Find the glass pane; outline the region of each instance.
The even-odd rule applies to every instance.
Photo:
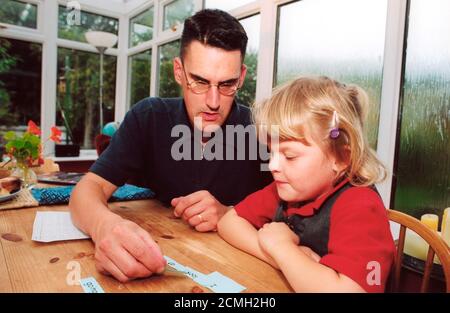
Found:
[[[182,24],[186,18],[192,15],[194,11],[194,5],[193,0],[177,0],[170,3],[164,7],[163,30],[165,30]]]
[[[129,102],[129,106],[132,106],[142,99],[147,98],[150,94],[151,65],[151,56],[152,58],[151,50],[148,50],[141,53],[134,55],[129,58],[130,69]]]
[[[153,25],[154,9],[155,8],[151,7],[135,17],[130,20],[130,39],[129,46],[132,47],[137,45],[140,43],[151,40],[153,37]]]
[[[159,91],[158,95],[161,97],[178,97],[182,95],[181,88],[175,80],[173,73],[173,58],[179,56],[180,42],[179,40],[172,42],[164,45],[159,48]]]
[[[425,1],[411,1],[410,8],[403,92],[398,161],[396,176],[397,180],[396,187],[394,208],[412,215],[418,218],[425,213],[434,213],[442,216],[443,209],[450,206],[450,103],[449,99],[450,81],[450,39],[448,35],[450,30],[450,2],[445,0],[433,0]]]
[[[70,132],[72,134],[73,141],[84,149],[94,149],[94,137],[100,133],[99,118],[100,56],[99,54],[63,48],[58,48],[58,67],[57,90],[57,113],[56,117],[57,125],[64,130],[63,138],[70,139]],[[103,114],[104,124],[114,120],[115,89],[116,75],[116,57],[105,55],[104,60]],[[62,113],[64,113],[64,120]]]
[[[260,16],[259,14],[240,20],[240,22],[243,26],[247,34],[248,38],[248,42],[246,54],[245,58],[244,63],[247,67],[247,74],[244,83],[243,87],[238,91],[237,97],[239,102],[245,105],[251,105],[254,101],[256,92],[257,70],[257,61],[259,46],[260,24]]]
[[[40,124],[41,94],[41,70],[42,46],[39,44],[16,40],[0,38],[0,145],[2,145],[2,136],[5,131],[10,130],[14,130],[20,133],[26,130],[27,124],[29,120],[33,120],[36,124]]]
[[[96,14],[83,11],[81,11],[80,18],[80,25],[75,24],[69,18],[69,22],[67,19],[68,14],[73,11],[70,9],[68,9],[63,6],[59,6],[58,31],[58,38],[73,40],[83,42],[87,42],[84,35],[86,31],[92,30],[109,32],[118,35],[118,27],[119,23],[117,19]]]
[[[37,5],[13,0],[2,0],[2,3],[0,7],[0,22],[3,23],[32,28],[37,28]]]
[[[226,11],[230,11],[231,10],[247,4],[256,1],[254,0],[226,0],[228,1],[220,0],[205,0],[205,8],[211,8],[218,9]]]
[[[358,84],[368,92],[373,108],[369,116],[368,135],[372,147],[376,147],[378,131],[379,109],[381,93],[383,59],[384,51],[385,29],[387,7],[387,0],[303,0],[283,6],[279,9],[279,19],[277,61],[275,80],[276,85],[292,79],[300,75],[326,75],[343,82]]]

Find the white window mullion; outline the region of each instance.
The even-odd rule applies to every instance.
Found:
[[[42,33],[44,27],[45,19],[43,8],[44,5],[43,2],[39,1],[37,3],[37,28],[38,32]]]
[[[58,47],[60,47],[70,49],[74,49],[80,51],[90,52],[92,53],[99,54],[98,50],[96,48],[89,44],[84,42],[77,41],[58,38],[56,41]],[[119,54],[119,49],[117,48],[109,48],[105,51],[105,55],[118,56]]]
[[[194,14],[199,11],[202,10],[203,6],[203,0],[193,0],[194,4],[194,11],[193,15]]]
[[[0,28],[0,37],[25,41],[39,43],[43,43],[45,39],[44,35],[38,31],[17,26],[13,26],[5,24],[0,23],[0,26],[6,27],[4,28]]]
[[[390,201],[392,189],[392,184],[393,170],[396,146],[396,139],[398,120],[402,72],[403,44],[404,40],[407,4],[407,0],[399,0],[397,1],[388,1],[388,8],[386,26],[385,49],[383,71],[383,77],[381,97],[380,118],[378,136],[377,153],[381,161],[387,166],[388,172],[388,178],[382,183],[377,186],[386,207],[390,207]]]
[[[150,80],[151,78],[150,87],[150,96],[154,98],[157,94],[157,81],[158,77],[159,61],[159,55],[158,46],[154,43],[152,47],[151,64],[151,73]]]
[[[128,16],[122,16],[119,20],[119,38],[117,62],[116,77],[116,83],[115,106],[115,121],[122,121],[125,116],[128,101],[127,96],[128,88],[125,89],[124,86],[127,86],[128,77],[128,55],[127,57],[129,30],[129,20]]]
[[[228,12],[231,14],[231,15],[238,19],[242,19],[247,17],[251,15],[259,13],[261,9],[261,5],[264,0],[262,1],[255,1],[239,7],[234,9]]]
[[[128,56],[132,56],[150,49],[152,48],[154,42],[153,38],[152,40],[146,41],[135,46],[129,49],[127,54]]]
[[[273,84],[275,51],[277,16],[277,4],[272,0],[261,0],[261,6],[260,45],[258,56],[257,75],[256,96],[254,100],[259,101],[270,96],[271,94]]]
[[[151,65],[151,71],[150,80],[151,78],[150,87],[150,96],[153,97],[157,95],[157,89],[158,85],[157,83],[158,77],[159,61],[159,57],[158,44],[155,39],[159,38],[160,33],[159,29],[160,29],[159,25],[163,22],[160,19],[161,1],[155,1],[154,9],[153,30],[153,37]]]
[[[57,69],[57,45],[56,43],[58,27],[58,4],[54,1],[45,1],[41,6],[43,11],[41,16],[45,16],[45,19],[43,23],[43,32],[45,39],[42,49],[41,92],[41,127],[43,135],[43,141],[50,134],[51,128],[56,123],[56,91]],[[44,148],[44,156],[54,152],[54,142],[48,141]]]

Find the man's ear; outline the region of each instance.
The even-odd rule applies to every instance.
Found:
[[[238,87],[242,87],[243,84],[246,76],[247,70],[247,66],[244,64],[242,64],[241,67],[240,80],[240,86]]]
[[[180,57],[177,57],[173,59],[173,65],[174,77],[176,81],[179,85],[182,85],[183,69],[182,61],[181,61]]]

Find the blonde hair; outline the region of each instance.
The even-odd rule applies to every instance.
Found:
[[[325,153],[330,153],[336,157],[338,161],[344,162],[348,165],[341,175],[346,175],[352,184],[358,186],[367,186],[382,181],[386,176],[386,170],[384,166],[377,158],[374,151],[370,148],[365,133],[364,127],[369,107],[368,97],[365,91],[357,85],[345,85],[322,75],[321,77],[301,77],[275,89],[272,96],[268,99],[254,105],[253,110],[253,118],[259,134],[265,131],[269,137],[278,136],[280,141],[290,140],[307,141],[305,133],[320,146]],[[330,132],[335,126],[333,122],[335,111],[339,119],[338,127],[340,135],[335,139],[330,138]]]

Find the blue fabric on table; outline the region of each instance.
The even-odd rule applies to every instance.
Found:
[[[70,196],[74,187],[75,186],[63,186],[59,187],[39,188],[32,189],[31,192],[34,198],[38,201],[40,205],[65,204],[69,202]],[[145,188],[138,187],[133,185],[125,184],[117,189],[108,201],[118,201],[137,200],[153,198],[155,195],[153,191],[149,189]]]

